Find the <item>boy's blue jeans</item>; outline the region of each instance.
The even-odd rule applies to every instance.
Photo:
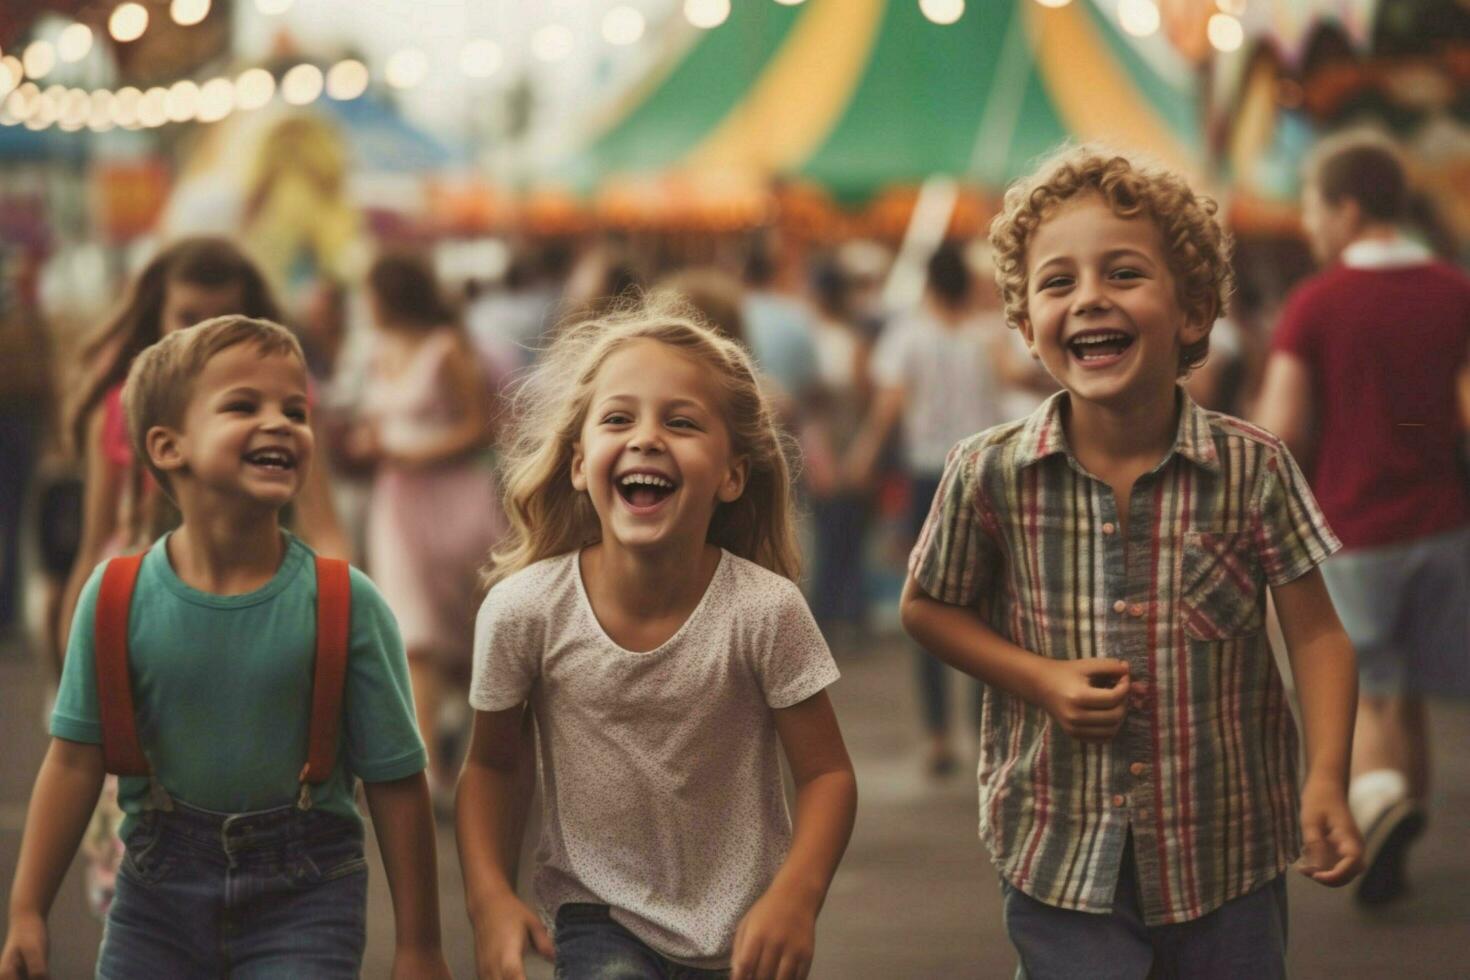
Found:
[[[611,918],[608,906],[588,903],[565,903],[558,908],[555,921],[556,980],[727,980],[730,971],[700,969],[673,962],[657,952]]]
[[[1125,848],[1112,914],[1104,915],[1059,908],[1040,902],[1002,881],[1006,929],[1020,957],[1016,980],[1257,980],[1283,980],[1286,976],[1287,900],[1285,874],[1193,921],[1154,927],[1144,926],[1139,902],[1131,839]]]
[[[291,807],[234,815],[209,812],[175,802],[173,811],[149,810],[128,836],[115,899],[105,925],[97,971],[100,980],[166,977],[176,980],[228,977],[232,980],[358,977],[364,952],[367,874],[360,828],[336,814]]]

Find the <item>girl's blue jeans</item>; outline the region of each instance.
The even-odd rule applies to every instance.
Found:
[[[558,908],[555,919],[556,980],[728,980],[729,971],[700,969],[673,962],[650,947],[610,917],[608,906],[588,903],[565,903]]]
[[[105,925],[96,975],[103,980],[162,977],[180,980],[227,977],[233,980],[358,977],[364,950],[367,876],[360,826],[334,814],[292,806],[245,814],[218,814],[175,802],[173,811],[148,810],[128,836],[115,899]]]

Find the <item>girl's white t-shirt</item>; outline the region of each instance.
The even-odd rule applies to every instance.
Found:
[[[736,926],[770,883],[788,852],[791,836],[772,710],[792,706],[823,690],[839,677],[833,658],[796,584],[725,550],[707,591],[680,631],[655,650],[639,653],[620,648],[604,632],[585,593],[577,551],[538,562],[503,580],[488,593],[477,618],[470,703],[477,710],[497,712],[530,701],[538,724],[543,823],[534,882],[543,918],[551,925],[559,906],[570,901],[607,904],[614,919],[667,958],[706,969],[728,967]]]

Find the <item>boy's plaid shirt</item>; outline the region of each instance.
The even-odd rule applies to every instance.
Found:
[[[1263,627],[1266,587],[1296,580],[1340,547],[1285,446],[1271,434],[1231,417],[1201,410],[1179,389],[1180,419],[1175,445],[1161,463],[1133,486],[1125,540],[1110,487],[1084,471],[1067,444],[1061,422],[1066,393],[1058,393],[1029,417],[973,436],[952,449],[940,489],[909,564],[917,586],[943,602],[976,607],[998,633],[1029,651],[1051,658],[1114,657],[1130,665],[1129,710],[1120,733],[1107,744],[1084,744],[1065,735],[1044,711],[998,689],[985,687],[979,775],[981,836],[1003,876],[1018,889],[1050,905],[1099,913],[1110,912],[1127,834],[1133,833],[1145,922],[1150,925],[1190,921],[1276,877],[1299,853],[1296,730]]]

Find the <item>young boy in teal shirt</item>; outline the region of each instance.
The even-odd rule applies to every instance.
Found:
[[[351,569],[345,671],[335,752],[314,779],[306,773],[318,626],[318,573],[310,549],[279,526],[279,512],[298,493],[313,455],[304,356],[290,332],[273,323],[230,315],[176,332],[139,355],[123,395],[134,447],[182,510],[183,523],[144,555],[130,596],[125,641],[136,729],[150,775],[123,775],[118,782],[126,852],[98,960],[99,977],[358,976],[365,942],[366,867],[353,788],[363,779],[394,901],[397,936],[394,977],[448,976],[439,937],[434,836],[424,771],[427,757],[415,727],[405,657],[393,616],[366,576]],[[104,698],[116,698],[115,688],[99,690],[95,650],[104,565],[94,573],[81,596],[51,727],[53,740],[36,782],[12,892],[8,938],[0,960],[0,978],[41,975],[47,959],[46,915],[96,802],[104,773]]]
[[[1207,355],[1209,333],[1229,289],[1228,238],[1214,217],[1215,207],[1176,175],[1091,146],[1062,152],[1010,191],[990,233],[1008,318],[1063,389],[1027,418],[990,429],[956,445],[912,561],[902,603],[903,624],[927,650],[985,682],[979,775],[981,834],[1001,875],[1007,930],[1029,980],[1285,977],[1286,869],[1305,850],[1301,869],[1321,884],[1342,885],[1356,874],[1363,847],[1344,795],[1356,684],[1353,654],[1316,567],[1338,546],[1288,451],[1271,433],[1195,405],[1177,382]],[[1297,780],[1297,731],[1264,631],[1267,590],[1275,601],[1296,682],[1306,743],[1304,780]]]

